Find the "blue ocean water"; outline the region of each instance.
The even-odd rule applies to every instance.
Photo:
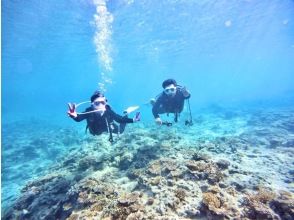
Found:
[[[85,123],[76,123],[69,119],[66,114],[68,101],[78,103],[88,100],[96,88],[104,91],[112,107],[119,113],[128,106],[139,105],[142,116],[142,120],[138,127],[151,134],[156,126],[153,121],[151,109],[146,103],[162,91],[161,82],[168,78],[175,78],[179,84],[187,87],[192,94],[190,103],[196,126],[195,130],[179,126],[178,132],[184,132],[192,140],[197,135],[205,139],[229,135],[240,135],[246,139],[247,130],[258,128],[249,127],[258,124],[260,130],[267,129],[260,119],[253,119],[256,112],[265,109],[270,111],[260,117],[269,120],[268,124],[280,125],[290,133],[282,137],[273,130],[271,135],[288,140],[293,135],[294,83],[294,0],[231,0],[204,0],[200,1],[180,0],[153,1],[149,0],[70,0],[66,1],[12,0],[4,0],[2,4],[2,131],[2,208],[6,209],[12,205],[20,195],[21,190],[29,180],[42,176],[53,166],[62,163],[62,158],[85,143],[88,136],[84,134]],[[213,124],[212,119],[219,120],[213,113],[220,114],[226,122],[220,121]],[[83,111],[88,105],[82,105],[78,110]],[[293,148],[293,144],[287,142],[287,147]],[[187,116],[187,108],[182,115]],[[250,125],[249,117],[254,121]]]

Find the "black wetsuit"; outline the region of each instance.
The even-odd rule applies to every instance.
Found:
[[[96,112],[85,114],[78,114],[77,118],[72,118],[76,121],[79,122],[86,119],[87,121],[87,126],[89,130],[92,135],[99,135],[105,132],[119,133],[123,133],[124,129],[125,129],[126,123],[133,123],[133,119],[129,118],[125,116],[124,117],[117,114],[109,107],[111,106],[106,105],[106,110],[102,116],[101,115],[100,113]],[[87,112],[95,110],[93,107],[89,107],[84,111]],[[120,123],[119,125],[115,124],[114,121]]]
[[[186,98],[183,94],[183,93],[180,88],[177,87],[177,89],[176,94],[172,97],[167,95],[163,92],[160,94],[153,106],[152,111],[153,114],[155,118],[159,118],[159,114],[168,113],[175,113],[176,115],[175,121],[176,119],[177,121],[177,114],[181,112],[182,112],[184,105],[184,100],[190,98],[190,94]]]

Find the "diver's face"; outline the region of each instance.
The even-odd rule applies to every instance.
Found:
[[[164,90],[165,94],[171,97],[175,96],[176,92],[176,86],[174,84],[170,84],[172,85],[168,85],[167,88],[166,86]]]
[[[101,114],[105,112],[106,110],[106,101],[105,97],[100,97],[96,98],[92,103],[92,107],[93,106],[95,110],[99,110],[97,111],[101,113]]]

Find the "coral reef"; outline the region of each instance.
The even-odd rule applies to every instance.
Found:
[[[18,129],[21,138],[14,140],[9,134],[10,129],[3,131],[7,138],[4,142],[4,154],[8,157],[3,167],[4,177],[10,172],[5,184],[10,183],[18,176],[17,167],[12,167],[13,161],[23,158],[24,172],[37,175],[23,186],[20,194],[3,213],[3,219],[129,219],[258,219],[294,219],[293,178],[294,163],[293,136],[294,129],[290,122],[294,116],[292,112],[277,113],[267,112],[239,112],[228,111],[220,113],[216,111],[200,115],[196,120],[197,124],[190,128],[178,126],[156,128],[148,125],[136,125],[127,128],[126,132],[112,145],[107,140],[107,134],[96,137],[88,136],[81,138],[74,130],[57,128],[61,131],[56,134],[49,129],[46,134],[34,135],[28,141]],[[60,155],[54,161],[41,163],[46,167],[37,173],[28,162],[37,156],[35,165],[47,156],[54,157]],[[26,155],[19,149],[20,145],[27,151]],[[32,128],[28,126],[28,131],[33,132]],[[23,181],[29,178],[23,175]]]

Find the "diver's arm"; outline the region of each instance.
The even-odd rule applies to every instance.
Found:
[[[87,118],[87,114],[77,114],[77,117],[73,117],[71,118],[77,122],[79,122],[86,119]]]
[[[73,112],[68,112],[68,116],[72,118],[74,120],[78,122],[79,122],[86,119],[88,116],[88,114],[79,114],[75,111]],[[84,113],[90,111],[90,110],[88,107],[84,112]]]
[[[110,115],[116,122],[121,123],[133,123],[133,119],[126,117],[120,116],[120,115],[115,113],[115,112],[110,109],[108,110]]]

